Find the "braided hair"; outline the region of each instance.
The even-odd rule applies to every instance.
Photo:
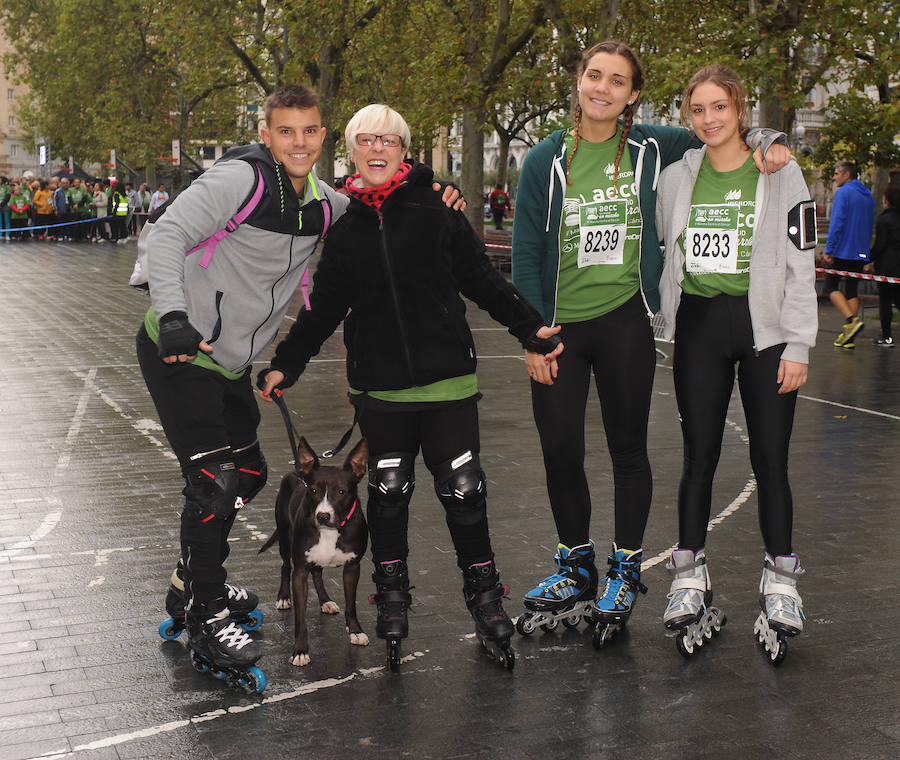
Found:
[[[614,40],[608,40],[596,44],[583,52],[579,67],[579,79],[583,76],[592,58],[599,53],[605,53],[622,56],[628,60],[632,68],[632,90],[640,91],[638,97],[632,102],[626,105],[622,113],[623,119],[623,127],[617,150],[614,164],[615,170],[613,181],[613,189],[616,193],[621,158],[627,144],[627,140],[644,84],[643,68],[636,54],[629,46],[622,42]],[[567,184],[571,184],[569,171],[580,142],[580,137],[582,114],[580,103],[575,106],[574,119],[574,141],[573,148],[567,162]]]

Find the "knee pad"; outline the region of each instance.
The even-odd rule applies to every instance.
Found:
[[[390,452],[369,460],[369,510],[374,512],[376,517],[384,519],[395,519],[401,516],[410,502],[415,486],[414,463],[416,455],[408,452]]]
[[[185,511],[197,514],[201,522],[208,522],[215,518],[225,521],[232,519],[237,509],[238,489],[239,480],[236,466],[233,461],[218,461],[192,465],[184,474],[187,484],[183,492],[186,498]]]
[[[436,493],[447,514],[448,521],[463,526],[472,526],[483,520],[486,515],[486,498],[487,494],[486,479],[477,454],[469,451],[438,466],[433,473]]]
[[[267,464],[257,441],[250,446],[234,451],[234,463],[238,477],[237,496],[241,499],[243,504],[247,504],[263,489],[267,481]]]

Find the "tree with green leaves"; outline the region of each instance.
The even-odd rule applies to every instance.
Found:
[[[72,155],[80,162],[106,160],[112,147],[134,167],[155,164],[156,156],[169,155],[172,138],[180,138],[183,146],[214,134],[221,141],[246,140],[245,126],[238,117],[246,98],[248,79],[230,58],[221,55],[221,45],[210,35],[195,34],[191,41],[192,57],[183,56],[185,29],[198,22],[189,5],[175,10],[152,0],[34,0],[28,3],[0,0],[0,21],[6,29],[16,29],[4,66],[30,88],[31,97],[18,111],[26,131],[35,130],[49,138],[55,155]],[[85,18],[97,19],[97,23],[85,25]]]

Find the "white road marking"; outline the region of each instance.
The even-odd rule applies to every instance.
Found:
[[[73,417],[70,424],[54,473],[54,481],[62,476],[68,468],[75,441],[80,431],[90,397],[94,379],[97,373],[97,368],[93,367],[86,376],[75,372],[76,376],[83,377],[85,386],[80,397]]]
[[[166,443],[151,433],[155,432],[163,432],[160,424],[154,420],[143,418],[135,420],[113,399],[94,383],[97,368],[93,368],[87,376],[73,368],[72,370],[75,375],[85,380],[85,385],[91,389],[100,399],[123,419],[131,422],[131,426],[154,445],[169,459],[176,460],[176,456],[170,449]]]
[[[121,745],[137,740],[172,732],[191,725],[213,721],[231,714],[239,714],[252,711],[266,705],[294,699],[328,688],[339,686],[358,678],[365,678],[385,670],[384,666],[357,670],[345,677],[325,679],[304,685],[292,691],[271,695],[251,704],[234,706],[204,713],[182,720],[174,721],[100,739],[85,744],[73,746],[71,750],[50,752],[30,758],[26,760],[60,760],[74,756],[78,753],[98,750]],[[424,656],[420,651],[402,658],[402,662],[407,662],[413,659]]]
[[[44,500],[51,506],[61,507],[59,509],[49,512],[43,519],[38,528],[25,539],[14,544],[8,548],[0,551],[0,557],[11,557],[20,553],[25,550],[33,548],[36,543],[48,535],[58,524],[62,516],[62,512],[61,505],[58,499],[52,497],[48,497]]]
[[[817,403],[833,406],[875,416],[878,416],[900,421],[900,416],[860,407],[849,405],[814,397],[798,394],[798,398],[811,401]]]

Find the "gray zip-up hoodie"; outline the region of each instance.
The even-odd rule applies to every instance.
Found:
[[[788,213],[800,202],[809,200],[809,192],[798,165],[793,160],[784,169],[773,174],[760,176],[757,184],[748,298],[756,352],[781,343],[786,343],[781,359],[808,364],[808,350],[814,346],[818,327],[817,300],[815,289],[814,248],[800,250],[789,237]],[[687,226],[693,189],[706,150],[706,146],[687,151],[682,159],[666,168],[661,174],[657,198],[657,228],[661,233],[665,249],[663,274],[660,282],[661,312],[665,319],[665,339],[675,336],[675,316],[681,299],[685,257],[676,241]]]
[[[231,151],[181,193],[152,227],[147,242],[147,259],[151,301],[158,317],[174,311],[185,311],[190,322],[214,348],[211,359],[230,372],[242,371],[274,340],[310,258],[321,236],[323,213],[332,222],[345,212],[349,200],[310,173],[303,198],[299,200],[290,182],[263,145],[255,145]],[[253,162],[264,164],[268,175],[265,193],[258,208],[247,221],[221,240],[207,269],[200,265],[204,252],[203,248],[186,258],[185,253],[223,228],[246,202],[256,184],[257,171]]]

